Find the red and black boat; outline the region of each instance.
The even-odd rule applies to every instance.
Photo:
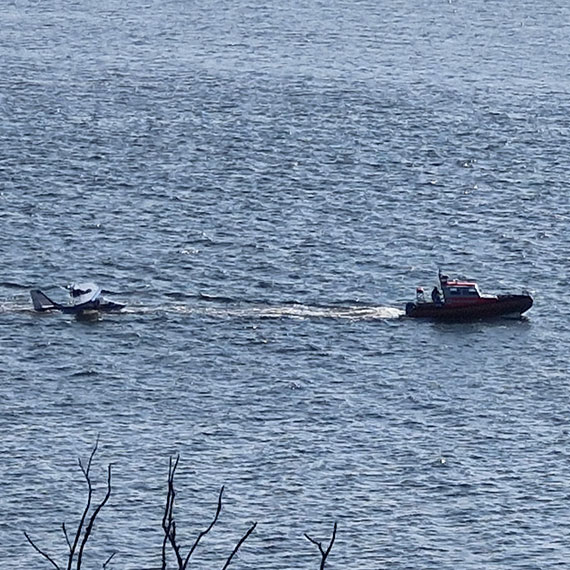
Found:
[[[440,273],[439,278],[443,298],[436,286],[432,292],[431,301],[426,300],[423,288],[416,288],[416,302],[407,302],[405,310],[406,316],[414,318],[424,318],[443,321],[460,321],[484,319],[499,317],[513,317],[520,318],[522,314],[531,308],[533,304],[533,300],[529,293],[493,295],[481,293],[476,282],[470,281],[449,280],[447,276]]]

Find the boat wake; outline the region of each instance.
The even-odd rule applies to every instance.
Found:
[[[116,317],[132,315],[173,314],[185,314],[202,315],[215,318],[264,319],[335,319],[357,321],[398,319],[404,315],[404,311],[396,307],[380,306],[353,306],[349,305],[335,306],[316,306],[297,303],[288,303],[280,305],[247,303],[243,304],[238,302],[234,304],[229,303],[213,304],[197,304],[167,303],[154,306],[142,305],[129,305],[116,314]],[[38,315],[32,306],[15,302],[0,304],[0,313],[26,313]]]
[[[191,312],[226,318],[231,317],[246,319],[337,319],[358,321],[369,320],[379,320],[396,319],[404,316],[404,311],[395,307],[377,306],[315,306],[300,304],[287,304],[283,305],[252,305],[244,307],[237,306],[223,307],[193,307],[185,305],[171,306],[170,311],[184,313]],[[164,307],[160,310],[169,310]]]

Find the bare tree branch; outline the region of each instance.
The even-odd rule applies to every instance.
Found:
[[[174,519],[173,513],[175,497],[174,478],[177,467],[179,462],[180,456],[178,455],[174,463],[170,457],[169,464],[168,483],[166,504],[162,524],[165,535],[163,543],[162,556],[162,569],[166,570],[166,545],[169,541],[176,556],[179,569],[183,568],[184,563],[180,552],[180,548],[176,541],[176,525]]]
[[[203,537],[210,532],[216,523],[222,508],[222,500],[224,487],[221,488],[218,499],[217,509],[214,518],[208,527],[198,535],[192,546],[188,552],[185,558],[182,557],[181,548],[176,539],[176,522],[174,518],[174,506],[176,494],[174,484],[175,473],[179,462],[180,457],[178,455],[173,464],[171,457],[169,463],[168,486],[166,503],[164,513],[162,524],[165,535],[163,543],[162,554],[162,569],[166,570],[166,544],[169,542],[175,554],[177,561],[179,570],[186,570],[191,557]]]
[[[75,562],[75,569],[80,570],[84,550],[87,542],[91,534],[96,520],[101,510],[106,504],[110,497],[112,489],[111,483],[112,469],[111,465],[108,466],[107,491],[105,496],[101,503],[96,507],[89,518],[88,526],[85,526],[87,520],[90,512],[93,494],[93,489],[90,472],[94,457],[98,449],[99,441],[98,435],[96,442],[92,450],[86,466],[85,467],[79,457],[78,462],[79,466],[86,480],[88,488],[88,493],[86,505],[84,508],[72,543],[66,526],[63,522],[61,526],[69,550],[67,563],[66,566],[67,570],[71,570]],[[26,532],[24,532],[27,540],[38,553],[51,563],[56,570],[61,570],[60,566],[45,552],[36,545]],[[104,568],[111,559],[113,554],[104,565]]]
[[[26,538],[31,545],[34,549],[54,566],[57,570],[61,570],[58,564],[46,553],[39,548],[33,541],[25,531],[24,530],[24,534]]]
[[[62,530],[68,546],[70,553],[71,551],[72,547],[67,531],[67,529],[64,521],[62,524]]]
[[[222,570],[226,570],[230,564],[232,559],[237,553],[240,547],[254,530],[257,525],[256,521],[248,530],[245,534],[239,541],[234,549],[226,561],[225,565],[223,566]]]
[[[185,570],[190,558],[198,545],[200,541],[205,535],[209,533],[216,523],[222,508],[222,498],[224,490],[224,486],[222,486],[219,493],[217,510],[216,511],[215,516],[208,528],[200,533],[187,555],[183,565],[182,570]]]
[[[112,466],[110,463],[108,467],[107,486],[107,492],[102,502],[97,506],[92,515],[86,528],[80,547],[77,558],[77,570],[79,570],[81,566],[81,562],[85,546],[91,534],[95,521],[101,510],[109,500],[112,490]]]
[[[175,461],[170,457],[169,463],[168,484],[167,495],[162,522],[164,537],[162,548],[162,570],[166,570],[167,566],[167,558],[166,547],[169,542],[176,557],[179,570],[186,570],[188,566],[192,556],[195,552],[200,542],[215,526],[222,510],[223,500],[224,486],[222,486],[219,493],[216,511],[212,521],[207,528],[200,532],[187,554],[184,558],[181,553],[181,546],[178,544],[176,536],[176,523],[174,515],[174,506],[176,494],[174,484],[175,473],[179,462],[180,457],[178,455]],[[233,558],[243,543],[255,528],[258,523],[254,523],[253,525],[239,542],[227,560],[224,569],[227,568]]]
[[[103,499],[97,504],[93,504],[94,491],[91,476],[91,469],[95,455],[98,449],[99,436],[85,466],[79,457],[78,463],[87,484],[87,500],[79,521],[75,535],[71,537],[66,524],[62,523],[61,527],[68,549],[67,570],[81,570],[82,561],[86,546],[90,538],[99,515],[110,499],[112,492],[112,464],[108,464],[107,479],[107,490]],[[204,530],[200,532],[184,558],[181,552],[181,547],[177,540],[177,528],[174,512],[176,494],[174,480],[180,458],[178,455],[174,461],[171,456],[169,463],[167,496],[162,521],[164,536],[162,547],[162,570],[167,570],[167,543],[171,546],[178,564],[178,570],[186,570],[193,555],[204,537],[211,532],[218,521],[223,507],[224,485],[220,490],[215,514],[211,522]],[[238,542],[225,562],[222,570],[226,570],[230,565],[244,543],[256,528],[258,522],[254,522]],[[335,523],[332,537],[328,548],[324,551],[322,545],[305,534],[306,538],[318,546],[322,557],[321,570],[324,569],[325,562],[330,552],[335,539],[336,527]],[[26,539],[34,549],[57,570],[62,570],[57,562],[48,554],[35,544],[28,534],[24,532]],[[110,564],[116,553],[114,551],[102,565],[103,570]]]
[[[111,561],[116,554],[116,552],[113,552],[103,564],[102,568],[105,570],[107,566]]]
[[[87,468],[84,468],[80,457],[78,461],[79,466],[88,484],[88,493],[87,502],[78,525],[73,543],[70,548],[70,552],[68,561],[67,570],[71,570],[74,558],[74,555],[81,536],[82,530],[91,505],[92,495],[93,491],[90,476],[89,474],[93,458],[98,448],[99,442],[99,434],[98,434],[93,448],[88,461]],[[80,566],[78,564],[77,569],[79,570]]]
[[[318,547],[321,554],[321,561],[320,570],[324,570],[327,558],[330,553],[335,540],[337,528],[337,523],[335,522],[334,524],[332,536],[326,551],[323,548],[321,543],[312,538],[306,533],[304,535],[307,539]]]

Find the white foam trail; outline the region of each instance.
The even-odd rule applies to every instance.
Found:
[[[220,318],[232,318],[273,319],[287,318],[294,319],[340,319],[357,321],[362,320],[378,320],[397,319],[404,315],[404,311],[395,307],[379,306],[370,306],[366,307],[358,306],[326,307],[298,304],[276,305],[238,305],[217,307],[213,306],[174,304],[170,305],[145,306],[129,305],[119,312],[109,314],[118,315],[148,315],[164,313],[200,314]],[[0,313],[10,313],[23,312],[35,314],[33,307],[26,305],[5,303],[0,305]]]
[[[397,319],[404,315],[404,311],[394,307],[379,306],[365,307],[358,306],[332,307],[323,307],[298,304],[290,305],[256,305],[224,307],[201,307],[182,305],[156,307],[155,312],[169,312],[206,314],[213,317],[225,318],[229,317],[246,318],[271,319],[287,318],[296,319],[325,319],[370,320]]]
[[[252,316],[256,316],[260,318],[298,318],[302,319],[321,318],[356,320],[390,319],[399,317],[404,313],[401,310],[390,307],[316,307],[301,305],[289,305],[285,306],[274,306],[254,308],[251,312]]]

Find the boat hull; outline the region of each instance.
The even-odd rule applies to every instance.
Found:
[[[531,295],[500,295],[496,297],[479,299],[475,302],[467,303],[453,303],[439,304],[427,302],[423,303],[407,303],[406,308],[406,316],[413,318],[422,318],[441,321],[464,321],[486,319],[507,316],[520,316],[533,306],[533,300]]]

